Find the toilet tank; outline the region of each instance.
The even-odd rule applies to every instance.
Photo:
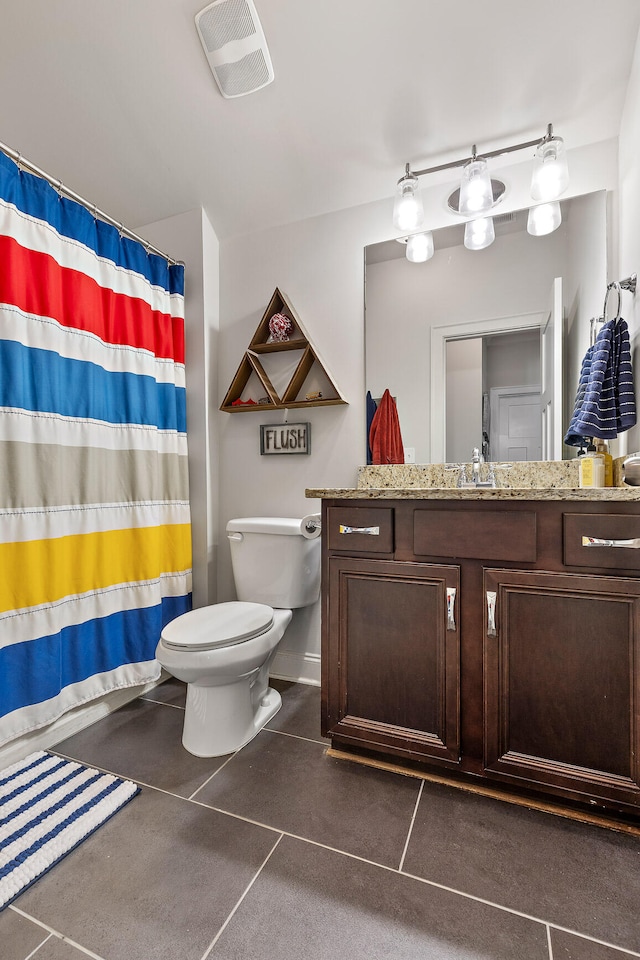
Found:
[[[258,602],[277,608],[291,609],[310,605],[318,600],[320,588],[320,544],[319,527],[305,536],[302,531],[306,527],[301,519],[288,518],[253,517],[230,520],[226,528],[231,550],[232,567],[238,600]]]

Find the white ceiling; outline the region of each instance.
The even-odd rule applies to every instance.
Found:
[[[571,148],[617,136],[640,19],[639,0],[394,0],[255,0],[274,65],[275,82],[253,94],[227,101],[219,93],[195,30],[194,17],[207,0],[0,0],[0,140],[131,228],[203,206],[220,240],[391,196],[407,161],[419,168],[467,155],[473,142],[482,151],[543,135],[549,122]]]

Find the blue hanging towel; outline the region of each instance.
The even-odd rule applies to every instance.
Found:
[[[368,465],[372,464],[372,452],[369,438],[371,425],[372,421],[377,409],[377,405],[375,401],[372,397],[371,392],[367,390],[366,399],[366,424],[367,446],[367,463]]]
[[[624,319],[608,320],[603,326],[593,346],[589,348],[583,360],[574,410],[565,439],[567,445],[580,446],[584,444],[586,438],[614,439],[622,432],[635,425],[637,419],[628,327]]]

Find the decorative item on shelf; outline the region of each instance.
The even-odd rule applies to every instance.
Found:
[[[292,423],[260,425],[260,455],[277,455],[281,454],[306,455],[310,454],[311,430],[310,422]]]
[[[479,250],[489,246],[494,238],[492,212],[506,192],[505,182],[490,177],[487,160],[509,153],[536,147],[531,185],[531,197],[535,202],[530,211],[528,231],[532,236],[542,236],[558,228],[561,222],[561,211],[558,199],[568,187],[569,178],[564,141],[553,134],[553,127],[549,123],[546,134],[540,139],[520,143],[489,151],[479,156],[474,145],[470,156],[428,168],[413,171],[408,163],[397,185],[393,219],[396,228],[410,235],[399,239],[407,243],[406,258],[413,262],[423,262],[433,255],[431,233],[424,230],[424,208],[419,188],[419,178],[425,175],[459,167],[463,167],[460,185],[448,198],[448,209],[466,219],[465,245],[468,249]]]
[[[281,410],[342,404],[346,402],[309,339],[294,309],[277,287],[255,331],[220,407],[222,411],[231,413],[264,409]],[[262,397],[257,403],[239,400],[243,395],[250,392]]]
[[[281,313],[276,313],[269,320],[270,341],[281,342],[288,341],[293,329],[293,324],[289,317]]]

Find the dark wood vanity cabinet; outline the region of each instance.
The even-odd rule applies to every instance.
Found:
[[[409,758],[433,757],[457,764],[459,760],[459,680],[460,674],[459,637],[455,603],[459,584],[459,569],[455,566],[333,556],[329,562],[329,647],[327,661],[336,668],[331,680],[331,694],[326,722],[333,736],[339,735],[342,741],[384,750],[392,747],[394,754]]]
[[[506,790],[529,795],[545,795],[624,814],[640,814],[640,576],[638,551],[609,544],[614,538],[640,536],[640,512],[634,504],[617,502],[384,500],[362,507],[358,501],[323,500],[323,598],[322,645],[323,730],[336,748]],[[585,545],[583,538],[607,539],[607,544]]]

